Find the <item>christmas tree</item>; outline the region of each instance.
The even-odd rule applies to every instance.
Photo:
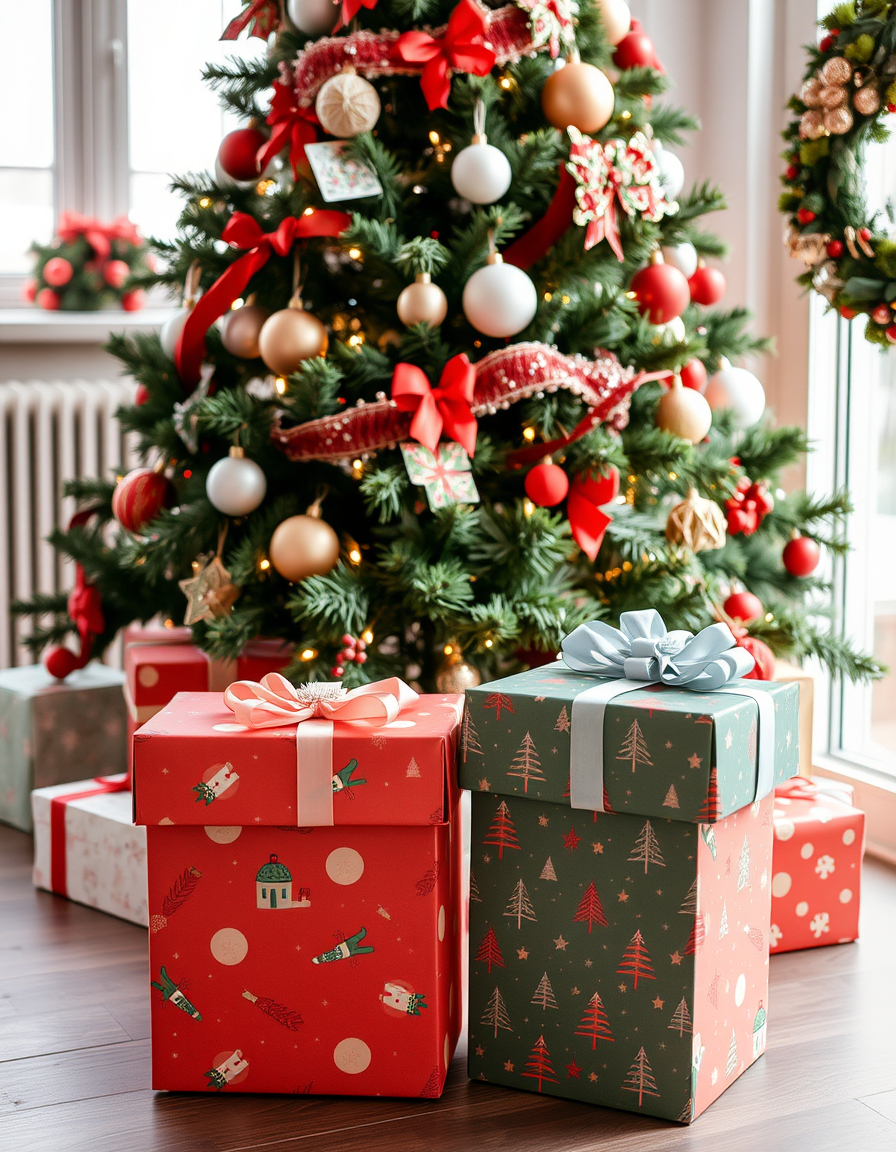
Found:
[[[506,909],[502,915],[517,919],[517,925],[520,930],[522,918],[535,922],[537,918],[526,888],[521,878],[516,884]]]
[[[633,986],[637,990],[638,978],[656,980],[646,946],[640,931],[636,931],[630,942],[616,971],[620,974],[634,975]]]
[[[530,1003],[540,1005],[543,1011],[549,1008],[555,1009],[559,1009],[547,972],[545,972],[540,980],[536,990]]]
[[[543,783],[545,779],[534,743],[529,732],[527,731],[507,773],[508,776],[522,779],[524,784],[523,791],[527,794],[529,781],[533,780],[537,783]]]
[[[587,923],[589,936],[595,922],[602,927],[606,927],[608,923],[600,899],[593,882],[590,883],[578,906],[573,918],[574,922],[580,922]]]
[[[505,1003],[497,986],[496,986],[487,1006],[480,1023],[488,1025],[494,1028],[494,1034],[497,1038],[498,1029],[511,1030],[511,1026]]]
[[[630,1091],[638,1093],[638,1103],[640,1108],[644,1095],[656,1097],[660,1095],[657,1088],[650,1064],[643,1047],[642,1046],[632,1064],[625,1082],[621,1086],[623,1090]]]
[[[258,635],[295,642],[294,680],[341,678],[347,686],[398,673],[429,689],[487,678],[555,649],[579,621],[660,602],[670,628],[711,624],[743,579],[760,604],[738,641],[796,657],[813,652],[833,671],[856,677],[880,675],[879,664],[842,642],[818,610],[828,586],[815,571],[821,547],[840,555],[847,497],[778,492],[777,475],[808,448],[805,432],[765,421],[763,387],[747,369],[725,365],[766,349],[740,306],[716,310],[725,278],[711,265],[725,250],[702,219],[725,206],[722,192],[706,183],[685,188],[674,148],[697,123],[661,98],[669,84],[647,35],[607,0],[479,4],[474,0],[345,0],[329,14],[307,0],[288,4],[249,2],[225,35],[253,34],[269,41],[265,58],[207,67],[206,79],[245,124],[222,141],[216,172],[176,177],[173,187],[185,200],[176,240],[153,243],[158,271],[131,278],[131,289],[164,286],[186,302],[161,333],[115,337],[109,346],[139,385],[135,404],[119,413],[123,429],[136,434],[145,466],[125,477],[71,482],[84,517],[52,542],[81,566],[77,596],[48,595],[17,607],[36,616],[31,642],[36,651],[79,630],[82,650],[51,662],[60,675],[101,651],[134,619],[189,620],[200,647],[229,658]],[[794,564],[782,552],[794,534],[802,540]]]
[[[597,1039],[613,1042],[614,1038],[610,1029],[608,1019],[599,993],[595,992],[590,1001],[574,1034],[589,1037],[592,1042],[592,1050],[596,1049]]]
[[[492,966],[504,968],[505,964],[501,952],[499,943],[493,929],[489,927],[476,955],[475,960],[487,963],[489,974]]]
[[[517,835],[506,802],[502,800],[499,804],[496,814],[483,842],[484,844],[497,846],[499,859],[503,858],[504,849],[520,849]]]
[[[526,1065],[526,1070],[521,1073],[523,1077],[537,1080],[537,1091],[541,1092],[543,1083],[558,1083],[555,1077],[552,1063],[543,1035],[534,1044]]]

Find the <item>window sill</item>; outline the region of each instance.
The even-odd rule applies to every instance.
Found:
[[[149,308],[134,312],[115,310],[103,310],[88,312],[49,312],[38,309],[14,308],[0,310],[0,344],[87,344],[100,345],[106,342],[110,335],[122,331],[144,331],[157,329],[173,312],[168,308]]]
[[[815,756],[813,772],[851,785],[855,791],[855,805],[866,813],[866,849],[868,853],[896,865],[896,778],[888,778],[883,774],[870,771],[850,762],[831,756]]]

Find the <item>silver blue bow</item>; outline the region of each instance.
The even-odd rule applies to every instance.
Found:
[[[562,659],[571,669],[600,677],[654,682],[701,691],[714,691],[736,678],[745,676],[754,668],[755,660],[749,652],[736,646],[735,638],[726,624],[716,623],[701,630],[697,635],[685,630],[668,630],[656,609],[622,613],[619,630],[599,620],[581,624],[562,641]]]

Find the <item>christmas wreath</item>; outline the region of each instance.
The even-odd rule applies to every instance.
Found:
[[[860,0],[839,4],[820,22],[825,32],[817,47],[809,49],[809,65],[800,91],[788,103],[793,116],[783,134],[788,146],[783,155],[788,164],[781,180],[786,187],[779,204],[789,221],[784,240],[792,256],[802,260],[806,268],[797,281],[818,292],[848,320],[863,312],[870,317],[865,329],[866,340],[882,345],[896,343],[896,240],[890,239],[878,214],[868,214],[863,176],[865,151],[869,143],[881,143],[891,135],[883,117],[896,111],[896,4],[891,0]]]

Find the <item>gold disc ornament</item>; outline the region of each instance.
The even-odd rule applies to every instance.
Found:
[[[326,328],[319,319],[303,309],[300,299],[294,298],[288,308],[275,312],[264,322],[258,337],[259,351],[262,359],[269,369],[278,375],[287,377],[298,370],[303,361],[326,354],[328,343]]]
[[[398,298],[396,306],[399,318],[404,325],[409,326],[424,322],[428,323],[431,327],[437,327],[442,324],[447,314],[447,299],[442,289],[437,285],[432,283],[430,273],[419,273],[413,283],[404,288]]]
[[[726,521],[724,513],[716,502],[700,496],[695,488],[690,488],[684,500],[672,508],[668,517],[665,533],[666,537],[671,543],[685,546],[695,553],[706,550],[714,550],[724,547],[726,540]]]
[[[465,661],[462,654],[455,650],[447,655],[442,665],[436,675],[436,687],[439,692],[450,693],[463,693],[468,689],[478,686],[481,682],[481,677],[477,669]]]
[[[339,558],[339,539],[334,529],[321,518],[320,501],[314,501],[305,514],[293,516],[280,523],[273,533],[269,547],[269,559],[276,571],[288,581],[297,582],[314,575],[324,575],[332,570]]]
[[[595,66],[573,59],[549,76],[542,91],[542,108],[546,118],[555,128],[565,131],[567,127],[572,126],[589,135],[596,133],[608,123],[613,113],[615,100],[613,87],[606,75]]]
[[[375,127],[381,111],[381,103],[375,88],[352,68],[346,68],[341,73],[328,79],[322,86],[318,94],[315,106],[316,115],[326,133],[338,138],[350,138],[371,130]]]
[[[683,387],[680,376],[676,374],[673,378],[673,383],[660,399],[656,412],[656,423],[659,428],[691,443],[696,444],[703,440],[709,431],[712,424],[712,411],[705,397],[700,393],[692,389]]]
[[[269,310],[258,305],[248,304],[236,309],[232,309],[224,315],[221,325],[221,337],[224,348],[233,355],[245,359],[254,359],[260,356],[259,337],[262,328],[271,315]]]

